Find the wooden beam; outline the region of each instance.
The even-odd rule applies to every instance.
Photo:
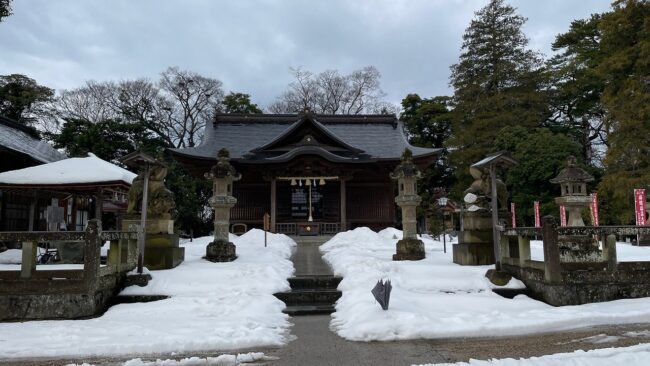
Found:
[[[270,205],[270,231],[274,233],[276,232],[277,200],[277,182],[274,176],[271,180],[270,196],[271,200]]]
[[[341,178],[340,183],[340,214],[341,226],[340,230],[342,231],[346,231],[347,229],[346,225],[347,219],[346,213],[347,207],[346,203],[347,199],[346,192],[346,180]]]

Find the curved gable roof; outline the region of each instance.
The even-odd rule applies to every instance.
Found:
[[[310,120],[296,114],[224,114],[217,115],[213,124],[206,126],[203,143],[196,147],[177,149],[171,149],[173,154],[192,159],[215,160],[217,152],[223,147],[230,151],[232,160],[236,162],[271,162],[275,156],[260,153],[267,149],[277,146],[294,133],[301,130],[300,126],[308,123],[325,136],[329,136],[341,147],[348,147],[349,154],[340,156],[342,162],[355,162],[385,160],[399,160],[405,148],[411,149],[415,158],[439,155],[442,149],[421,148],[410,145],[403,131],[403,124],[393,115],[316,115]],[[307,153],[303,148],[292,155],[302,152]]]

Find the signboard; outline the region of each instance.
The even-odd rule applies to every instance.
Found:
[[[535,227],[539,228],[540,227],[541,227],[540,213],[539,210],[539,201],[534,201],[534,213]]]
[[[592,193],[591,196],[591,207],[592,225],[595,226],[599,226],[598,202],[597,193]]]
[[[563,205],[561,205],[560,208],[560,226],[567,226],[566,207]]]
[[[645,189],[635,189],[634,192],[635,208],[636,226],[646,226],[646,208]]]
[[[512,228],[516,228],[516,219],[515,204],[513,201],[511,204],[511,214]]]

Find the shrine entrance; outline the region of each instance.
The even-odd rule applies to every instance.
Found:
[[[341,205],[340,182],[336,176],[317,176],[311,177],[296,176],[292,177],[278,177],[276,182],[277,190],[276,231],[294,235],[329,235],[340,231],[341,227]]]

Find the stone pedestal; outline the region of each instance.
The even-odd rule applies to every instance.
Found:
[[[420,260],[425,258],[424,244],[421,240],[417,239],[410,238],[406,238],[398,241],[396,245],[396,254],[393,255],[393,260]]]
[[[174,221],[169,219],[148,219],[145,225],[146,235],[144,257],[144,266],[151,270],[171,269],[183,262],[185,249],[179,246],[179,236],[173,232]],[[140,223],[140,219],[130,218],[122,220],[122,230],[136,230]]]
[[[235,260],[237,258],[236,253],[236,247],[232,242],[220,241],[211,242],[206,248],[206,255],[205,259],[212,262],[227,262]]]
[[[491,214],[487,211],[468,212],[463,216],[464,224],[464,231],[459,232],[459,243],[452,246],[453,254],[453,262],[462,265],[487,265],[495,263],[494,252]]]

